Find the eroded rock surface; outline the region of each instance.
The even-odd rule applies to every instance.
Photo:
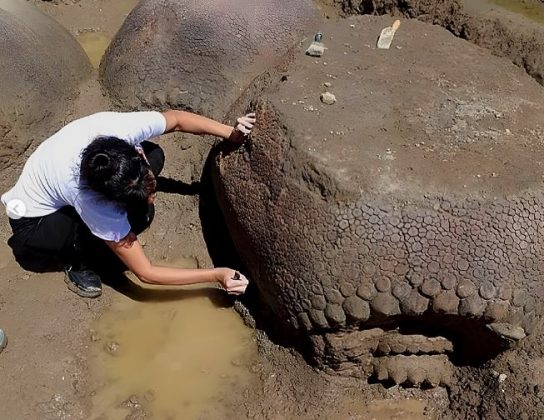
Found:
[[[501,325],[500,331],[514,331],[516,337],[530,333],[541,316],[542,276],[544,242],[541,233],[544,226],[541,158],[544,154],[541,120],[544,93],[540,85],[508,61],[457,38],[441,28],[416,21],[404,21],[390,51],[375,50],[376,35],[391,19],[363,17],[324,25],[326,53],[320,60],[304,56],[302,48],[286,71],[273,75],[271,85],[262,91],[260,81],[235,107],[233,115],[252,103],[259,121],[250,143],[238,151],[224,151],[216,164],[218,196],[233,239],[263,299],[283,326],[310,337],[313,357],[320,364],[354,372],[364,358],[351,357],[370,350],[365,340],[353,340],[352,333],[378,327],[408,336],[445,337],[453,342],[453,359],[458,363],[483,361],[512,344],[512,334],[499,334],[494,326]],[[393,371],[393,381],[423,382],[419,370],[408,368],[412,355],[425,354],[423,342],[404,337],[396,342],[420,343],[399,355],[359,371],[380,378]],[[319,103],[325,82],[338,99],[332,107]],[[348,347],[354,351],[350,357],[326,344],[336,336]],[[448,350],[444,348],[428,356],[440,367]],[[436,383],[446,382],[450,374],[444,369],[440,375],[425,380]]]
[[[39,124],[42,130],[52,117],[66,106],[67,100],[77,93],[78,83],[91,71],[87,56],[72,36],[54,20],[25,2],[13,0],[0,0],[0,83],[2,94],[2,102],[0,106],[0,170],[5,168],[28,147],[32,139],[31,130],[33,125]]]
[[[130,14],[108,49],[101,63],[101,81],[116,101],[126,107],[157,106],[175,106],[222,117],[227,108],[252,79],[276,61],[300,35],[309,29],[315,18],[315,9],[311,0],[293,1],[277,0],[266,2],[251,0],[228,2],[218,0],[202,2],[163,0],[143,0]]]

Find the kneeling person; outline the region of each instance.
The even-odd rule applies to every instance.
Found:
[[[41,272],[59,262],[65,269],[68,288],[83,297],[98,297],[101,293],[101,278],[91,269],[90,258],[104,242],[134,274],[147,283],[170,285],[179,285],[218,281],[227,292],[234,294],[244,293],[248,283],[245,277],[229,268],[199,269],[183,269],[158,266],[150,262],[136,236],[147,228],[153,219],[156,179],[164,166],[164,153],[158,145],[148,140],[175,131],[220,137],[239,145],[252,128],[255,121],[254,113],[238,119],[235,128],[189,112],[169,110],[163,113],[152,111],[130,113],[102,112],[71,122],[41,144],[28,159],[15,186],[0,198],[6,208],[13,234],[8,242],[16,259],[23,268]]]

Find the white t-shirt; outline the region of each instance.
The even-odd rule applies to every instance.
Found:
[[[166,120],[161,113],[152,111],[123,113],[111,112],[102,112],[71,122],[41,144],[33,153],[25,164],[22,173],[15,186],[1,197],[1,201],[7,208],[9,217],[39,217],[48,215],[65,206],[73,206],[93,234],[102,239],[110,241],[119,241],[130,232],[130,225],[125,210],[115,203],[105,199],[99,194],[80,187],[79,173],[82,151],[95,139],[103,136],[119,138],[136,147],[143,141],[164,134],[166,127]]]

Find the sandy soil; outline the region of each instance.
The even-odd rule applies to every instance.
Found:
[[[106,286],[102,297],[92,301],[80,299],[67,290],[59,273],[37,274],[24,272],[15,264],[5,243],[9,235],[6,218],[1,218],[0,226],[0,326],[8,332],[10,343],[0,357],[0,374],[3,379],[0,388],[0,404],[3,419],[87,419],[91,411],[92,391],[95,387],[89,367],[92,343],[91,324],[119,299],[119,292],[137,300],[142,291],[125,283],[111,282],[115,287]],[[226,409],[231,418],[309,419],[318,418],[343,419],[408,419],[445,418],[443,414],[449,404],[447,391],[441,388],[427,391],[394,387],[386,390],[378,385],[366,386],[343,379],[330,377],[315,371],[294,351],[276,345],[260,332],[256,332],[259,354],[247,368],[252,372],[251,385],[221,399],[221,411],[211,407],[206,418],[224,418]],[[198,183],[206,155],[213,140],[173,136],[164,143],[167,155],[172,157],[166,167],[164,177],[175,181],[163,182],[165,192],[159,194],[156,223],[143,237],[148,253],[156,260],[173,261],[181,255],[193,257],[199,267],[206,267],[212,264],[201,230],[199,211]],[[57,0],[50,2],[29,0],[61,23],[76,37],[84,33],[100,33],[107,37],[113,36],[136,0]],[[65,119],[69,120],[110,107],[96,83],[92,81],[82,87],[80,98]],[[332,1],[323,2],[323,14],[336,19]],[[0,186],[15,180],[16,168],[5,174]],[[126,418],[146,418],[146,412],[136,411]],[[472,404],[459,397],[460,405]],[[459,416],[466,414],[459,408]]]

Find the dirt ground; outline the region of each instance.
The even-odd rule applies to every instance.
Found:
[[[102,297],[95,300],[80,299],[67,290],[59,273],[37,274],[25,272],[16,265],[5,243],[10,233],[6,218],[1,218],[0,224],[0,327],[8,332],[9,344],[0,357],[0,405],[3,419],[90,419],[93,391],[96,387],[90,367],[93,322],[108,310],[124,294],[137,301],[142,294],[138,287],[116,282],[106,286]],[[345,379],[331,377],[315,371],[293,350],[275,345],[257,330],[258,356],[247,365],[252,374],[250,386],[221,396],[218,407],[211,407],[205,418],[304,419],[323,418],[338,419],[417,419],[467,417],[465,406],[477,406],[480,402],[478,395],[483,392],[469,381],[465,389],[462,383],[450,392],[456,400],[452,405],[455,411],[445,414],[450,403],[447,389],[424,390],[395,387],[385,389],[380,385],[365,386]],[[198,267],[209,267],[212,263],[202,234],[199,212],[198,184],[207,152],[214,140],[178,136],[172,136],[164,143],[167,155],[173,157],[167,162],[164,177],[175,181],[164,182],[158,198],[156,223],[143,236],[148,254],[156,261],[174,262],[180,255],[190,257]],[[113,36],[130,10],[137,2],[133,0],[56,0],[48,2],[29,0],[61,23],[76,37],[86,33],[100,33],[107,37]],[[67,116],[66,121],[111,107],[94,79],[83,86],[80,97]],[[499,365],[512,370],[520,367],[528,358],[516,358],[506,355]],[[3,174],[2,188],[15,181],[19,166],[15,166]],[[509,405],[499,388],[489,388],[488,397]],[[336,20],[336,11],[331,1],[323,6],[323,14]],[[144,412],[136,410],[126,418],[153,418]],[[539,343],[528,342],[526,355],[534,354]],[[479,371],[466,370],[467,378],[478,377]],[[516,384],[507,384],[512,392]],[[540,391],[532,389],[538,399]],[[489,381],[497,381],[491,375]]]

